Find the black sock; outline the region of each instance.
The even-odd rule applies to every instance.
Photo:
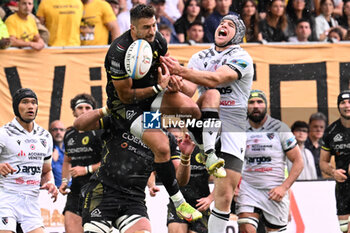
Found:
[[[200,128],[196,127],[196,123],[193,125],[193,127],[190,123],[187,128],[194,137],[194,140],[195,138],[197,144],[203,144],[202,133],[202,128]],[[195,120],[195,122],[199,121],[197,120]]]
[[[154,166],[158,176],[166,189],[170,197],[174,195],[179,191],[179,187],[176,179],[176,175],[174,166],[172,162],[172,161],[169,160],[169,161],[161,163],[154,163]]]

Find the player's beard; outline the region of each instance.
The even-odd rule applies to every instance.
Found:
[[[265,118],[267,111],[266,107],[263,112],[258,113],[260,114],[255,114],[253,113],[257,113],[253,111],[252,113],[248,113],[248,118],[255,123],[259,123],[260,122]]]

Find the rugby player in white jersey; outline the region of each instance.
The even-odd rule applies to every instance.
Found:
[[[0,233],[7,233],[16,232],[16,222],[18,222],[25,233],[44,233],[43,224],[39,203],[39,189],[47,189],[55,202],[57,197],[58,191],[54,183],[53,175],[51,169],[51,156],[53,148],[53,141],[50,133],[40,126],[35,123],[38,107],[38,102],[36,94],[29,88],[23,88],[16,91],[13,97],[13,109],[16,117],[10,122],[0,128]]]
[[[220,93],[220,108],[219,117],[222,123],[221,141],[221,145],[219,157],[225,159],[224,173],[226,173],[226,177],[215,179],[215,205],[210,216],[208,229],[210,233],[221,233],[226,231],[226,226],[229,219],[231,202],[233,197],[234,191],[240,179],[246,145],[246,139],[245,130],[247,110],[247,103],[252,83],[254,73],[253,62],[249,54],[243,49],[239,45],[245,34],[245,27],[243,21],[235,15],[226,15],[221,21],[215,32],[215,44],[208,49],[199,52],[193,55],[189,62],[188,67],[181,66],[176,59],[169,57],[161,57],[161,61],[166,64],[170,72],[177,75],[190,82],[186,82],[183,86],[183,93],[194,94],[196,89],[196,85],[189,83],[191,82],[199,85],[199,91],[201,95],[198,101],[204,101],[205,95],[204,94],[212,89],[217,89]],[[212,143],[215,143],[216,134],[213,133]],[[204,145],[209,143],[204,141]]]
[[[286,124],[267,115],[267,104],[265,94],[259,90],[255,90],[250,93],[248,104],[248,118],[249,123],[247,131],[247,145],[245,154],[244,167],[236,204],[236,213],[239,217],[238,221],[239,227],[241,233],[255,233],[258,225],[259,217],[263,218],[267,233],[274,232],[285,232],[288,221],[289,205],[289,200],[288,191],[303,169],[303,162],[300,150],[294,136]],[[293,163],[288,178],[285,179],[286,156]]]

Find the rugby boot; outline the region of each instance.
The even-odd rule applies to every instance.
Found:
[[[224,159],[220,158],[217,157],[214,151],[211,152],[207,154],[206,164],[205,164],[209,174],[211,174],[218,178],[222,178],[226,176],[226,170],[224,173],[222,169],[219,170],[219,168],[223,167],[225,163]]]
[[[195,221],[201,218],[202,218],[202,213],[197,210],[191,206],[191,205],[186,202],[183,202],[181,205],[176,208],[176,212],[177,214],[180,218],[189,222]]]

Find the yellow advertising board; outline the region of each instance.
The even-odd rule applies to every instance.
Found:
[[[303,120],[307,121],[310,114],[316,111],[322,111],[329,117],[329,121],[335,120],[338,116],[336,108],[336,98],[340,90],[349,89],[350,69],[350,44],[320,44],[298,45],[274,45],[244,44],[243,47],[249,52],[253,59],[256,73],[254,79],[253,88],[263,90],[267,94],[271,115],[280,118],[289,125],[296,120]],[[0,116],[0,126],[13,119],[12,100],[11,94],[20,87],[27,87],[32,89],[37,93],[39,101],[39,110],[36,122],[46,128],[52,120],[61,119],[67,127],[74,121],[70,107],[70,100],[78,93],[91,93],[97,100],[100,105],[104,105],[106,101],[105,87],[106,83],[106,76],[104,68],[104,59],[108,48],[82,48],[52,48],[39,51],[10,49],[0,51],[0,93],[1,97],[0,106],[2,112]],[[208,45],[196,46],[169,46],[169,53],[185,65],[194,53],[208,47]]]

